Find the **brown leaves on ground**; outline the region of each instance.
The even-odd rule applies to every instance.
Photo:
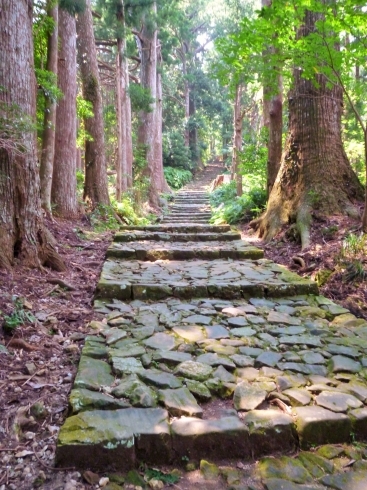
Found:
[[[314,214],[311,230],[311,246],[303,251],[292,226],[285,227],[273,240],[265,245],[255,238],[253,230],[247,225],[241,226],[242,238],[264,248],[265,257],[285,266],[304,277],[310,277],[318,282],[320,289],[320,293],[350,310],[358,317],[367,318],[367,236],[361,233],[358,222],[351,218],[343,216],[326,217]]]
[[[105,252],[111,238],[111,233],[95,234],[81,222],[60,221],[49,223],[49,228],[57,240],[57,250],[68,267],[65,272],[56,272],[46,268],[42,270],[26,269],[16,266],[10,271],[0,270],[0,344],[6,347],[10,354],[0,353],[0,485],[8,489],[28,489],[39,487],[44,489],[69,488],[87,488],[79,483],[80,477],[72,472],[53,470],[54,456],[58,431],[67,413],[67,398],[76,372],[83,340],[90,331],[88,325],[90,321],[100,319],[92,309],[93,294],[105,256]],[[8,328],[4,328],[4,318],[8,318]]]

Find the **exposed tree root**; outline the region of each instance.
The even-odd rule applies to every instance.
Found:
[[[297,229],[300,235],[302,250],[310,246],[310,228],[312,220],[310,207],[306,204],[299,208],[296,221]]]

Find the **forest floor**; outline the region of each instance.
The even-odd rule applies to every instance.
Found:
[[[68,267],[65,273],[56,273],[50,270],[28,270],[16,265],[12,271],[0,271],[0,490],[41,488],[70,490],[96,488],[96,480],[89,474],[82,475],[73,469],[62,471],[53,468],[57,433],[67,414],[67,398],[77,367],[84,337],[93,331],[89,325],[92,320],[98,320],[99,316],[92,308],[94,290],[104,261],[106,249],[112,238],[112,232],[94,233],[86,221],[71,222],[58,220],[48,225],[57,240],[59,251]],[[359,281],[346,281],[344,270],[347,262],[363,264],[363,239],[354,242],[346,237],[358,228],[356,222],[346,218],[336,216],[326,220],[319,218],[315,220],[310,249],[301,253],[300,246],[285,233],[281,233],[271,242],[265,246],[265,256],[294,270],[300,274],[314,277],[319,272],[326,269],[332,272],[330,279],[321,289],[321,293],[338,303],[351,309],[354,314],[367,318],[367,283],[359,269]],[[176,487],[183,489],[204,488],[200,483],[191,482],[186,475]],[[244,239],[261,246],[248,227],[244,224],[241,228]],[[5,318],[13,329],[4,329]],[[2,345],[12,355],[1,353]]]

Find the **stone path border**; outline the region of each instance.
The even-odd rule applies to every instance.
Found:
[[[134,230],[130,227],[117,236],[109,251],[114,253],[126,242],[132,254],[146,254],[140,259],[110,257],[106,262],[98,288],[95,308],[104,318],[91,324],[97,334],[86,338],[78,371],[70,397],[70,414],[60,431],[56,455],[57,465],[100,470],[111,468],[126,470],[140,463],[178,465],[202,459],[240,458],[244,460],[280,453],[292,453],[299,447],[305,449],[322,444],[367,440],[367,323],[317,293],[316,284],[302,279],[265,259],[243,260],[199,258],[146,260],[150,253],[191,252],[206,251],[208,241],[171,241],[171,236],[197,233],[197,237],[213,233],[216,244],[219,233],[230,234],[225,226],[221,231],[207,225],[181,224],[171,227],[164,225]],[[218,250],[234,250],[235,245],[228,239],[215,245]],[[136,232],[136,243],[131,239]]]

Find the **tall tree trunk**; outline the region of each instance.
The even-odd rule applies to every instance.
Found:
[[[117,110],[118,122],[118,145],[117,177],[118,199],[121,199],[121,192],[126,192],[132,185],[132,165],[133,161],[132,142],[131,115],[131,102],[128,94],[129,84],[129,77],[128,64],[126,56],[126,40],[124,36],[117,39],[117,49],[118,53],[116,77],[118,106]],[[119,0],[116,6],[116,16],[122,30],[125,30],[125,11],[124,0]]]
[[[278,74],[277,79],[278,93],[272,96],[269,102],[268,150],[267,173],[267,191],[269,196],[279,170],[281,161],[282,151],[283,106],[282,89],[282,77]]]
[[[198,142],[197,129],[195,125],[192,125],[189,131],[189,143],[191,155],[191,159],[194,164],[194,169],[200,168],[200,156],[198,146]],[[194,117],[196,113],[196,107],[195,94],[190,89],[189,94],[189,119]]]
[[[121,76],[122,78],[121,69],[121,39],[117,41],[118,49],[116,60],[116,103],[117,111],[116,109],[117,123],[117,151],[115,168],[116,170],[116,197],[117,201],[121,200],[122,193],[127,184],[124,185],[123,178],[124,172],[126,169],[126,156],[124,144],[124,117],[122,101],[121,84]]]
[[[150,112],[140,112],[140,124],[138,132],[138,142],[144,150],[147,164],[146,173],[149,182],[148,195],[149,203],[154,207],[159,207],[160,177],[155,170],[160,166],[156,161],[155,140],[157,133],[157,42],[157,29],[144,22],[143,26],[139,35],[140,45],[141,69],[141,83],[143,88],[148,89],[153,100]],[[152,8],[152,15],[157,13],[156,3],[154,2]]]
[[[84,122],[86,131],[92,137],[85,140],[85,171],[84,200],[90,201],[93,208],[98,204],[110,205],[108,190],[106,160],[105,154],[103,109],[96,49],[95,44],[91,6],[90,0],[86,0],[86,7],[83,13],[79,13],[77,21],[78,49],[78,59],[82,80],[83,96],[85,100],[91,102],[93,110],[93,117],[86,118]]]
[[[55,213],[62,217],[68,218],[75,217],[77,213],[76,184],[76,98],[77,91],[76,74],[76,25],[75,18],[59,7],[59,31],[60,45],[58,65],[58,73],[59,87],[63,94],[63,98],[57,103],[55,153],[52,188],[52,201],[55,206]]]
[[[237,196],[241,196],[243,192],[242,185],[242,176],[239,171],[240,163],[240,153],[242,149],[242,133],[243,125],[242,102],[242,98],[243,86],[240,82],[236,86],[234,106],[233,127],[234,127],[233,144],[232,161],[231,180],[236,180],[236,190]]]
[[[281,74],[276,73],[276,84],[272,84],[267,81],[264,82],[263,89],[263,108],[264,124],[268,129],[268,142],[267,146],[268,150],[267,171],[267,193],[269,198],[269,196],[279,170],[282,152],[283,99],[282,95],[283,87]],[[267,53],[274,53],[274,47],[270,45],[264,54],[265,64],[267,61]],[[261,0],[262,7],[268,7],[272,5],[272,0]],[[273,68],[277,72],[277,67]],[[278,88],[274,91],[275,86]]]
[[[51,265],[59,270],[66,270],[64,265],[49,243],[49,234],[44,227],[39,190],[40,183],[37,165],[35,121],[36,111],[36,85],[34,73],[32,26],[32,3],[25,0],[2,0],[0,20],[0,115],[8,124],[7,132],[0,135],[0,267],[10,267],[16,259],[26,266],[37,267],[41,264]]]
[[[51,197],[52,179],[55,148],[55,135],[56,113],[56,100],[45,93],[45,105],[42,144],[42,150],[40,162],[41,199],[42,206],[48,215],[52,215],[51,204]],[[47,60],[46,69],[55,75],[55,84],[57,80],[58,52],[58,7],[54,4],[53,0],[47,0],[47,15],[54,21],[54,28],[52,32],[48,34],[47,43]]]
[[[184,99],[185,121],[185,132],[184,137],[185,145],[188,149],[190,145],[190,131],[189,127],[190,111],[190,88],[189,81],[187,78],[187,69],[186,50],[185,45],[181,43],[182,59],[182,72],[184,80]]]
[[[154,149],[155,154],[154,159],[156,167],[154,172],[157,176],[157,184],[158,192],[163,193],[168,193],[172,192],[165,178],[163,168],[163,142],[162,138],[163,108],[163,97],[162,80],[161,69],[162,59],[160,43],[158,41],[157,52],[157,63],[158,61],[157,69],[156,110],[156,137]]]
[[[310,244],[309,231],[313,209],[326,215],[335,214],[346,214],[357,215],[352,200],[363,199],[363,190],[347,159],[343,146],[341,136],[342,92],[341,87],[328,88],[325,77],[317,75],[316,84],[302,78],[300,71],[296,69],[294,73],[294,86],[289,95],[289,130],[285,150],[283,154],[280,169],[269,198],[267,209],[263,216],[253,222],[253,226],[258,228],[260,237],[269,240],[277,233],[282,226],[290,222],[296,222],[301,237],[303,249]],[[303,29],[301,35],[314,29],[316,17],[315,13],[307,12]]]
[[[129,77],[129,68],[128,63],[125,57],[125,80],[126,84],[125,89],[126,97],[125,101],[126,107],[126,125],[125,123],[126,131],[126,156],[127,178],[127,188],[131,189],[133,185],[133,153],[132,130],[132,118],[131,101],[129,93],[129,84],[130,86]]]

